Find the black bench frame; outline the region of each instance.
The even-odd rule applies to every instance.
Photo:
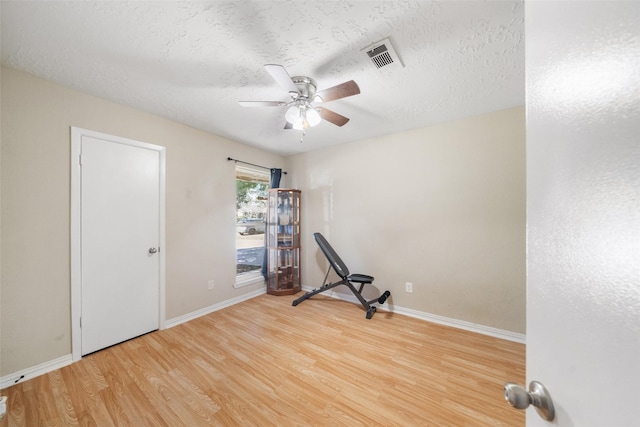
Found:
[[[341,259],[321,233],[314,233],[314,237],[320,248],[326,257],[330,264],[322,286],[319,288],[306,293],[292,302],[292,306],[296,306],[300,303],[313,296],[341,285],[347,286],[361,303],[366,312],[366,318],[370,319],[376,311],[376,307],[371,304],[377,303],[383,304],[390,295],[388,290],[383,293],[380,297],[367,301],[361,294],[365,285],[373,283],[374,277],[362,274],[350,274],[349,270],[346,265]],[[332,268],[341,279],[340,281],[327,284],[327,279]],[[358,290],[353,284],[360,284]]]

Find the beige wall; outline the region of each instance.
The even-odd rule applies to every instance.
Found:
[[[58,86],[11,69],[3,68],[1,76],[1,192],[2,196],[1,291],[0,333],[2,338],[0,357],[0,376],[11,373],[70,354],[70,125],[167,147],[166,212],[166,316],[171,319],[257,289],[259,285],[235,289],[235,173],[234,164],[226,160],[227,156],[270,166],[283,166],[283,158],[139,111]],[[208,279],[216,281],[216,290],[207,291]]]
[[[4,67],[1,76],[1,239],[0,377],[71,353],[69,245],[70,125],[167,147],[166,290],[168,320],[258,289],[259,285],[234,290],[235,266],[235,192],[233,163],[226,161],[228,156],[270,166],[286,166],[288,172],[281,185],[303,189],[303,285],[320,286],[326,267],[311,235],[318,230],[325,234],[353,271],[374,274],[378,288],[393,291],[392,303],[402,307],[520,333],[525,332],[525,247],[524,108],[519,108],[294,156],[287,159],[145,113],[70,90]],[[414,294],[404,294],[404,282],[414,282]],[[216,280],[216,290],[207,291],[207,280]]]
[[[325,235],[352,271],[373,275],[380,292],[388,288],[392,293],[392,303],[402,307],[518,333],[525,333],[525,108],[514,108],[500,112],[297,155],[287,159],[289,169],[294,177],[293,185],[303,191],[302,227],[303,233],[303,284],[318,287],[322,282],[327,266],[311,234],[318,231]],[[414,294],[405,293],[405,282],[413,282]]]

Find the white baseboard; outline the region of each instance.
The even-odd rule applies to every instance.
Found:
[[[510,341],[526,344],[526,335],[510,331],[495,328],[487,326],[450,318],[402,307],[394,306],[390,311],[427,321],[469,331],[476,333]]]
[[[378,307],[383,310],[408,316],[431,322],[469,331],[476,333],[510,341],[526,344],[526,335],[514,332],[477,324],[419,311],[391,304],[386,302]],[[343,300],[359,304],[361,304],[354,295],[340,293],[332,290],[324,293],[324,295]],[[303,291],[311,291],[315,288],[303,286]]]
[[[266,293],[266,287],[221,302],[195,311],[175,318],[166,320],[165,324],[165,328],[170,328],[219,310],[233,305],[253,298]]]
[[[39,364],[5,376],[0,379],[0,389],[4,389],[20,382],[25,381],[50,372],[68,365],[73,362],[72,355],[70,354]]]

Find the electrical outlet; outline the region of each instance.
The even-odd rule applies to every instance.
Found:
[[[215,286],[215,284],[214,280],[209,280],[208,283],[208,290],[214,290]]]
[[[405,291],[408,293],[412,293],[413,291],[413,284],[409,282],[406,282],[405,285]]]

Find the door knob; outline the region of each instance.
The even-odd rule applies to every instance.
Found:
[[[156,248],[152,247],[153,248],[150,248],[148,252],[151,254],[153,254],[157,253],[158,250]]]
[[[547,421],[552,421],[555,416],[554,406],[549,393],[541,383],[537,381],[532,381],[529,386],[529,392],[522,386],[515,383],[506,383],[504,386],[504,393],[505,399],[513,408],[525,410],[529,405],[533,405],[540,416]]]

